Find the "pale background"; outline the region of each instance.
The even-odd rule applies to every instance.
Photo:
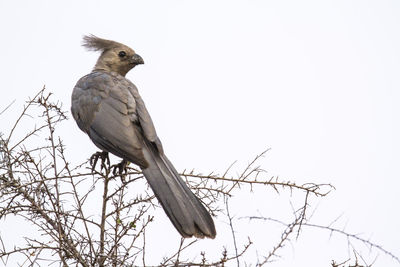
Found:
[[[400,256],[399,210],[400,112],[400,1],[274,1],[73,1],[10,1],[0,0],[1,95],[0,110],[16,99],[12,107],[0,117],[2,131],[7,130],[25,101],[45,85],[69,111],[71,91],[77,80],[91,70],[99,54],[86,51],[80,46],[82,35],[90,33],[127,44],[143,57],[146,64],[138,67],[127,75],[138,87],[152,116],[166,151],[178,170],[195,168],[201,171],[223,171],[236,159],[244,165],[264,149],[271,148],[260,164],[271,174],[298,182],[332,183],[337,189],[326,198],[313,200],[317,207],[315,223],[328,224],[341,215],[337,226],[375,242]],[[340,236],[329,238],[329,232],[306,230],[298,241],[294,241],[280,253],[283,258],[269,266],[328,266],[331,260],[347,260],[347,241]],[[244,189],[239,201],[232,202],[235,217],[247,216],[250,206],[269,218],[268,209],[277,210],[287,202],[288,195],[277,196],[272,190],[264,191],[264,200]],[[67,155],[78,161],[83,161],[97,149],[79,129],[73,120],[68,120],[59,131],[68,148]],[[280,230],[274,231],[274,224],[250,224],[246,221],[237,232],[244,239],[254,231],[266,242],[257,252],[266,254],[279,238]],[[159,222],[167,231],[157,231],[157,242],[177,247],[179,236],[160,212]],[[202,241],[205,249],[214,247],[218,256],[223,243],[229,243],[231,236],[222,229],[215,241]],[[397,263],[380,253],[374,266],[393,266]],[[11,235],[21,231],[20,225],[1,226],[0,231]],[[216,218],[218,228],[226,227],[226,218]],[[361,246],[370,262],[377,254],[368,254],[368,248]],[[156,264],[163,255],[162,246],[153,260]],[[248,258],[256,259],[255,251]]]

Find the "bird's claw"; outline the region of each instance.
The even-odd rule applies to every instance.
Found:
[[[110,161],[109,157],[108,152],[103,151],[101,152],[97,152],[93,154],[90,158],[90,164],[92,167],[92,172],[94,171],[97,163],[100,157],[101,161],[101,171],[103,168],[106,169],[108,164],[108,166],[109,167],[110,165]]]
[[[115,176],[119,175],[121,178],[123,183],[125,180],[124,178],[127,173],[127,167],[129,163],[128,161],[124,160],[123,160],[119,163],[111,166],[111,167],[113,175]]]

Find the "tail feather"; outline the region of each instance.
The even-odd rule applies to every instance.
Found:
[[[143,173],[167,215],[180,234],[184,237],[189,237],[193,236],[201,238],[205,237],[214,238],[216,234],[214,223],[209,213],[205,208],[200,201],[188,187],[179,175],[174,167],[165,155],[160,153],[152,143],[145,141],[145,145],[143,153],[149,165],[146,169],[142,169]]]

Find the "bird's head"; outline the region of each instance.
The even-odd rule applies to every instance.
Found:
[[[118,73],[123,76],[125,76],[127,72],[137,65],[144,64],[143,60],[134,50],[127,46],[117,42],[110,40],[99,38],[93,35],[83,36],[83,46],[90,50],[98,51],[102,52],[95,66],[94,70],[112,71]]]

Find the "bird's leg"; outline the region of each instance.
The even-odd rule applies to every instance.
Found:
[[[109,157],[108,152],[104,151],[100,152],[97,152],[93,154],[90,158],[90,164],[92,167],[92,173],[95,169],[96,165],[99,158],[101,159],[101,171],[103,168],[106,169],[108,164],[108,166],[110,166],[110,161]]]
[[[128,161],[124,160],[123,160],[119,163],[111,166],[113,175],[115,176],[118,175],[121,177],[123,183],[124,181],[125,183],[124,177],[127,172],[127,167],[129,163]]]

